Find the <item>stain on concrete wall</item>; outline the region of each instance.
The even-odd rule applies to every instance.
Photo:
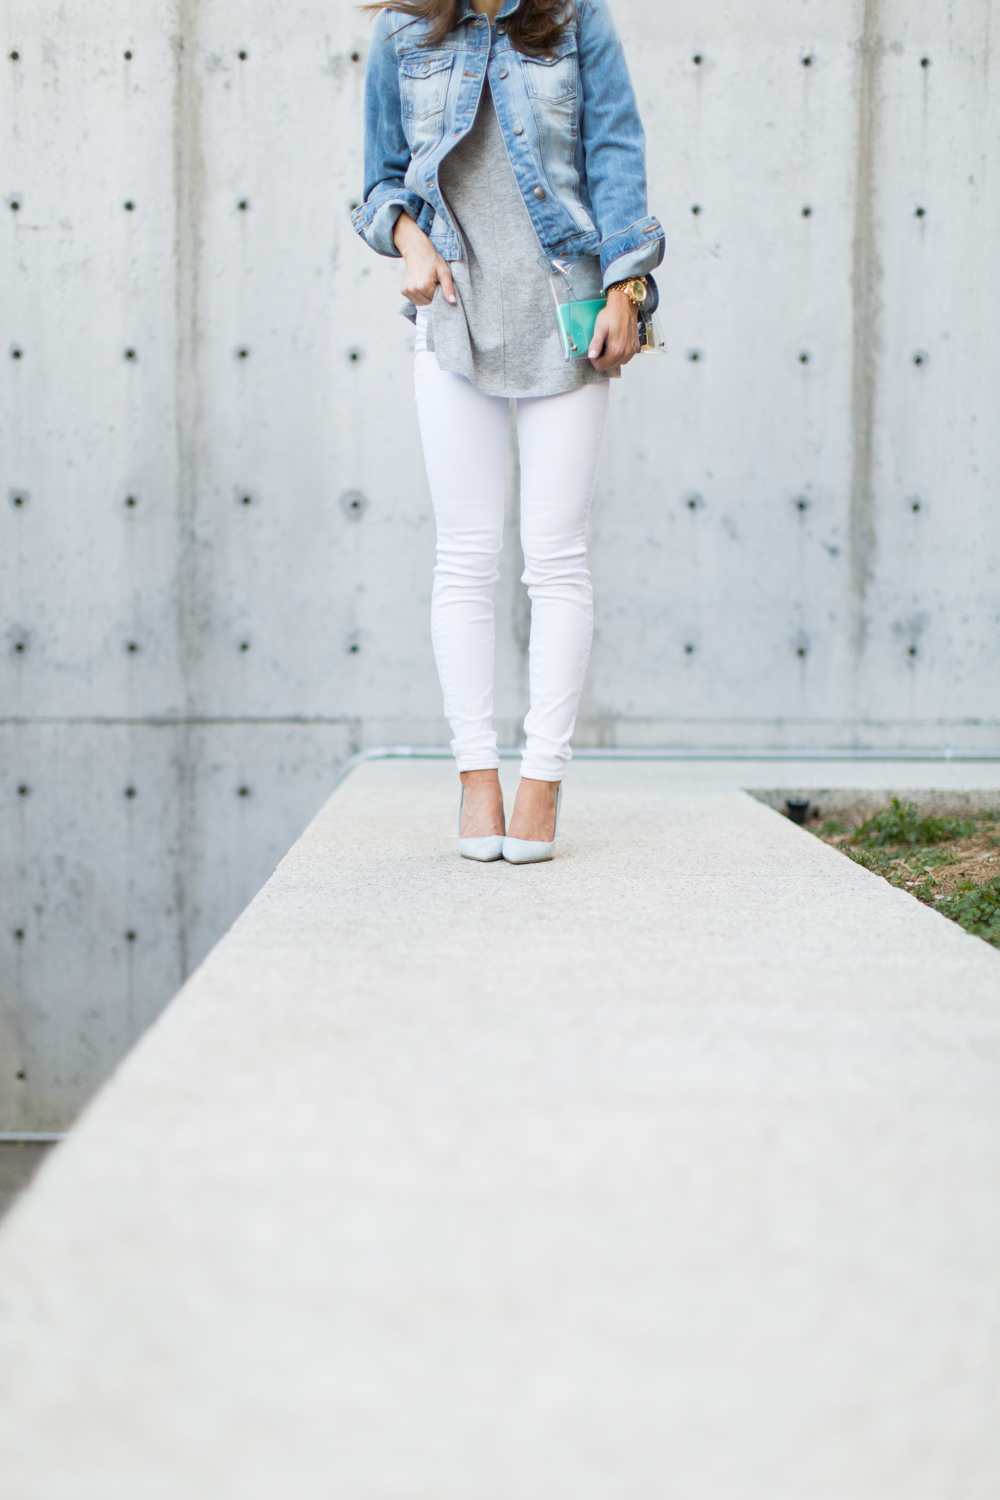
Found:
[[[880,302],[879,285],[882,275],[876,219],[876,184],[881,50],[884,44],[880,29],[880,0],[865,0],[863,27],[858,49],[856,204],[853,246],[853,357],[851,417],[853,451],[850,538],[851,587],[856,599],[855,650],[863,653],[866,630],[863,601],[872,578],[876,543],[874,474]]]
[[[357,747],[446,740],[427,624],[434,534],[412,402],[410,325],[399,316],[398,265],[377,259],[353,236],[348,214],[361,189],[361,103],[369,26],[347,0],[305,0],[291,11],[269,0],[185,0],[143,9],[121,0],[76,12],[50,0],[10,0],[1,13],[0,416],[0,815],[0,1125],[21,1128],[64,1125],[262,883]],[[594,745],[992,747],[1000,742],[996,509],[1000,196],[993,191],[1000,117],[989,52],[1000,0],[944,8],[926,0],[705,0],[697,6],[614,0],[647,128],[651,202],[667,231],[660,281],[668,356],[630,369],[616,391],[591,531],[598,631],[577,741]],[[497,724],[513,743],[525,708],[526,609],[516,545],[516,453],[511,452],[507,557],[498,591]]]

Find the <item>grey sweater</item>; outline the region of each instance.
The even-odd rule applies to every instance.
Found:
[[[555,305],[541,257],[541,247],[515,179],[487,83],[472,130],[442,163],[439,183],[462,239],[464,258],[451,264],[458,305],[449,305],[438,286],[431,310],[428,346],[435,351],[441,368],[464,375],[484,394],[508,397],[533,397],[559,394],[610,376],[596,372],[588,359],[565,360],[556,319]]]

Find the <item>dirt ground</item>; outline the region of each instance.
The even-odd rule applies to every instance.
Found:
[[[860,851],[851,847],[851,841],[861,823],[860,817],[855,823],[845,819],[806,825],[823,841],[855,856],[862,854],[861,862],[899,887],[911,890],[925,900],[937,900],[987,884],[1000,874],[1000,820],[982,820],[973,835],[928,845],[896,845],[877,850]]]

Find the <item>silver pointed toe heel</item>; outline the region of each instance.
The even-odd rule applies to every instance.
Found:
[[[557,793],[555,829],[552,842],[529,841],[506,837],[502,840],[502,853],[505,861],[517,864],[548,861],[553,858],[562,794],[562,784]]]
[[[461,820],[464,801],[464,784],[460,796],[458,851],[461,857],[481,862],[493,862],[500,859],[503,851],[504,839],[503,835],[496,835],[478,838],[461,838]]]

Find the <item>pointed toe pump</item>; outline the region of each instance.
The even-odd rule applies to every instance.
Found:
[[[508,862],[518,864],[547,861],[553,858],[562,794],[561,783],[557,793],[555,826],[552,841],[548,842],[522,840],[505,836],[502,843],[503,858]]]
[[[464,784],[460,796],[458,852],[464,858],[480,862],[492,862],[501,859],[505,840],[503,835],[494,835],[478,838],[461,838],[461,821],[464,802]]]

